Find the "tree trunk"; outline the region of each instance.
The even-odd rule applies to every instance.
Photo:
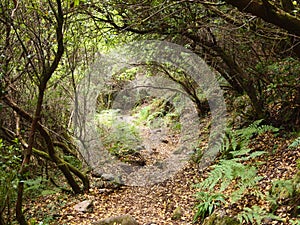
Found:
[[[18,185],[18,189],[16,205],[16,218],[18,222],[22,225],[26,225],[28,224],[26,221],[22,211],[22,205],[24,186],[24,180],[26,179],[25,175],[28,171],[30,160],[32,153],[32,149],[34,144],[35,138],[35,134],[37,127],[41,114],[44,95],[44,92],[46,88],[46,84],[41,82],[38,98],[37,104],[34,117],[31,122],[31,126],[29,136],[28,142],[28,146],[29,147],[25,148],[23,161],[21,166],[19,172],[20,179]]]
[[[90,188],[90,185],[88,177],[82,173],[76,168],[67,162],[62,159],[58,157],[57,158],[59,164],[64,164],[68,167],[69,171],[70,171],[78,177],[82,182],[84,187],[83,190],[86,191]],[[49,155],[45,152],[37,149],[33,149],[33,154],[34,154],[47,160],[53,161],[52,160]]]
[[[57,155],[55,151],[53,142],[50,136],[43,126],[38,122],[36,127],[39,132],[43,138],[46,144],[48,153],[50,158],[58,167],[63,173],[72,189],[76,194],[81,193],[82,193],[82,191],[70,172],[69,168],[65,163],[61,163],[60,159]],[[3,101],[14,110],[23,118],[29,122],[33,121],[32,117],[25,111],[19,107],[16,103],[6,96],[4,96]]]

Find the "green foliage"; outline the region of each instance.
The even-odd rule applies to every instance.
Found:
[[[42,195],[50,195],[58,192],[59,190],[58,188],[50,189],[49,190],[50,183],[48,180],[40,176],[38,176],[38,177],[30,179],[27,179],[23,181],[25,185],[24,192],[27,195],[25,196],[31,197],[29,198],[36,197]]]
[[[263,151],[257,151],[253,152],[248,146],[250,141],[253,136],[269,131],[277,132],[279,129],[266,125],[259,125],[263,120],[259,120],[245,128],[233,131],[234,130],[227,130],[221,149],[221,158],[217,164],[212,166],[212,170],[208,173],[208,177],[202,182],[197,184],[196,187],[201,191],[196,194],[199,202],[196,207],[201,211],[196,213],[195,219],[201,218],[202,219],[211,213],[216,204],[208,198],[206,199],[201,196],[217,194],[226,190],[234,179],[236,181],[235,190],[231,194],[222,196],[224,200],[227,199],[230,203],[234,203],[241,199],[247,191],[251,188],[251,194],[261,198],[265,196],[254,186],[263,178],[257,175],[257,171],[255,167],[250,165],[245,165],[243,162],[247,160],[252,159],[263,154]],[[208,209],[206,212],[209,212],[205,214],[203,213],[204,209]]]
[[[117,82],[126,81],[130,81],[135,79],[138,69],[137,67],[133,67],[135,68],[126,69],[126,70],[119,73],[114,74],[113,76],[114,80],[119,81]]]
[[[299,87],[299,79],[300,65],[299,60],[295,59],[291,57],[288,57],[280,60],[266,62],[266,61],[259,63],[256,67],[257,72],[262,75],[266,76],[266,87],[262,91],[262,97],[271,110],[270,111],[270,115],[273,120],[279,121],[282,125],[287,126],[293,127],[295,122],[299,119],[299,107],[298,103],[299,93],[298,91]]]
[[[237,130],[236,133],[240,138],[239,140],[241,140],[241,138],[245,139],[245,141],[249,142],[251,137],[255,136],[253,135],[258,135],[269,131],[274,132],[278,132],[279,130],[279,129],[269,125],[266,125],[262,124],[263,120],[264,119],[260,119],[253,122],[252,124],[245,128]]]
[[[154,99],[150,101],[147,105],[141,105],[136,108],[135,111],[138,111],[137,116],[137,121],[136,119],[137,125],[141,123],[150,127],[155,128],[163,126],[170,127],[172,130],[177,131],[181,129],[181,124],[179,120],[179,114],[175,111],[173,106],[167,101],[163,99]]]
[[[300,194],[299,183],[300,177],[298,172],[293,178],[285,180],[278,180],[272,181],[272,187],[269,191],[268,196],[267,194],[267,199],[270,203],[271,207],[275,211],[280,205],[289,203],[288,204],[293,206],[292,210],[290,211],[294,213],[292,214],[296,214],[299,208],[299,192]]]
[[[49,181],[45,179],[40,176],[33,176],[29,173],[25,174],[24,180],[20,180],[19,174],[19,170],[22,162],[22,151],[18,139],[13,140],[11,144],[6,143],[0,138],[0,199],[0,213],[9,212],[5,215],[13,215],[13,207],[17,197],[17,189],[19,181],[24,183],[24,198],[30,198],[42,195],[46,195],[56,193],[59,189],[49,189]],[[5,219],[8,225],[12,219],[6,216]]]
[[[290,144],[288,148],[295,148],[299,146],[300,144],[300,137],[297,138]]]
[[[255,205],[251,207],[253,208],[245,207],[243,211],[237,215],[238,220],[242,223],[244,221],[247,223],[255,224],[260,225],[264,219],[281,220],[281,218],[265,211],[265,210],[256,205]]]
[[[141,142],[141,141],[137,127],[131,123],[128,123],[131,121],[122,120],[119,114],[118,110],[104,110],[99,114],[98,114],[96,119],[98,122],[98,129],[102,140],[104,145],[110,153],[119,157],[126,155],[134,154],[136,152],[136,148]]]
[[[194,217],[194,221],[197,221],[200,217],[200,219],[204,219],[207,216],[212,214],[213,210],[218,206],[220,206],[222,202],[225,203],[225,201],[224,197],[222,193],[215,193],[211,194],[207,192],[198,192],[196,195],[196,197],[199,202],[196,206],[197,211]]]
[[[120,157],[128,155],[133,155],[138,152],[136,149],[140,148],[142,141],[140,135],[139,127],[146,126],[151,128],[166,127],[175,132],[181,129],[181,124],[179,120],[179,116],[177,112],[175,112],[174,108],[168,101],[161,99],[145,99],[142,103],[138,104],[134,110],[133,108],[133,115],[121,115],[119,110],[111,109],[102,111],[96,115],[97,126],[103,143],[107,150],[112,154],[120,158]]]
[[[238,180],[237,186],[239,187],[237,191],[233,192],[230,197],[230,201],[234,203],[241,198],[247,188],[255,185],[262,177],[257,176],[255,167],[250,166],[246,166],[243,164],[235,161],[235,159],[230,160],[223,160],[218,164],[212,167],[212,171],[209,174],[208,178],[204,180],[204,181],[197,185],[197,187],[203,190],[213,191],[217,184],[221,183],[218,191],[223,191],[231,184],[232,180]]]
[[[289,223],[292,225],[300,225],[300,220],[289,220]]]
[[[13,144],[9,145],[5,144],[1,138],[0,140],[0,196],[0,212],[4,212],[6,208],[6,210],[12,210],[8,207],[16,200],[16,191],[19,179],[18,178],[18,171],[22,161],[21,156],[21,152],[18,141],[19,140],[15,139]],[[6,218],[8,222],[12,218]]]
[[[236,130],[227,129],[226,133],[224,137],[223,143],[220,151],[223,158],[229,158],[229,159],[234,157],[248,154],[248,153],[252,150],[247,148],[252,137],[256,136],[269,131],[273,132],[277,132],[280,130],[279,129],[269,125],[265,125],[261,124],[263,121],[263,119],[255,121],[252,124],[245,128],[240,129]],[[250,158],[253,158],[262,154],[262,152],[258,152],[256,153],[252,153],[251,157],[249,156],[244,157],[243,160],[246,160]]]
[[[63,155],[63,159],[67,162],[69,163],[76,168],[81,169],[82,167],[82,162],[76,157],[72,155]]]
[[[276,180],[272,182],[272,187],[270,191],[270,197],[271,197],[277,201],[281,199],[286,199],[290,197],[294,194],[296,190],[294,189],[296,188],[294,183],[292,179],[288,180]]]

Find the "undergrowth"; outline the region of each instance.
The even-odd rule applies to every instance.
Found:
[[[133,154],[138,150],[136,150],[137,146],[141,144],[141,138],[140,138],[138,129],[135,125],[128,121],[119,114],[118,110],[114,110],[104,110],[99,114],[97,116],[98,126],[98,130],[100,134],[102,142],[108,151],[112,154],[118,157],[123,157],[121,156]]]
[[[257,184],[263,177],[258,176],[256,166],[244,164],[244,162],[259,156],[265,153],[264,151],[254,151],[248,147],[250,140],[255,136],[268,131],[277,132],[277,128],[267,125],[262,125],[262,120],[259,120],[245,128],[237,130],[227,129],[225,137],[221,146],[219,159],[218,163],[212,166],[207,178],[203,181],[195,185],[198,190],[196,196],[198,203],[196,206],[196,213],[193,221],[203,221],[205,217],[206,217],[213,213],[214,209],[215,209],[222,204],[230,205],[235,203],[244,197],[246,193],[250,194],[262,199],[267,198],[258,188]],[[245,208],[237,216],[240,222],[250,222],[253,224],[259,224],[264,218],[279,219],[279,218],[259,208],[259,206],[254,206],[251,208]],[[226,191],[230,185],[232,191]]]

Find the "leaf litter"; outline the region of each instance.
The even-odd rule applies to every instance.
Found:
[[[62,193],[44,196],[27,203],[25,211],[30,218],[34,218],[38,221],[44,221],[48,218],[49,222],[44,224],[88,224],[108,217],[129,214],[135,218],[139,223],[144,225],[153,224],[162,225],[167,224],[172,225],[193,224],[193,218],[195,213],[194,208],[196,203],[195,194],[196,190],[194,185],[207,177],[207,173],[212,169],[209,167],[200,174],[196,163],[190,162],[173,177],[163,183],[159,183],[148,187],[139,187],[123,186],[105,191],[94,186],[96,178],[91,177],[92,187],[89,192],[81,195],[73,195]],[[252,142],[250,147],[256,150],[263,150],[268,153],[246,162],[248,164],[256,164],[258,169],[258,176],[262,176],[262,180],[258,184],[260,190],[264,193],[269,192],[272,186],[272,181],[293,178],[298,171],[297,166],[297,161],[300,156],[300,148],[287,149],[290,142],[281,137],[277,137],[270,133],[266,133],[255,138]],[[217,210],[221,210],[227,215],[234,216],[241,212],[243,208],[257,205],[264,209],[271,211],[271,207],[268,201],[260,199],[257,196],[245,194],[243,198],[236,203],[232,204],[224,204]],[[288,224],[289,219],[300,220],[291,213],[290,201],[285,201],[272,212],[283,219],[282,221],[265,221],[261,224]],[[75,211],[73,206],[84,200],[92,200],[94,207],[92,212],[84,213]],[[174,219],[174,211],[180,207],[182,214]],[[226,191],[229,192],[236,187],[232,184]]]

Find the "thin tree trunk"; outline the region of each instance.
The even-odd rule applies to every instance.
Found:
[[[35,138],[35,134],[37,127],[38,122],[41,115],[43,101],[45,88],[46,88],[46,84],[42,83],[40,89],[36,108],[34,117],[31,124],[30,132],[28,142],[28,146],[25,150],[24,152],[24,156],[21,167],[19,171],[20,179],[18,185],[18,189],[16,207],[16,218],[18,222],[22,225],[26,225],[28,224],[26,220],[22,211],[22,204],[24,188],[24,180],[26,179],[25,175],[28,171],[30,160],[32,153],[32,149],[34,144]]]

